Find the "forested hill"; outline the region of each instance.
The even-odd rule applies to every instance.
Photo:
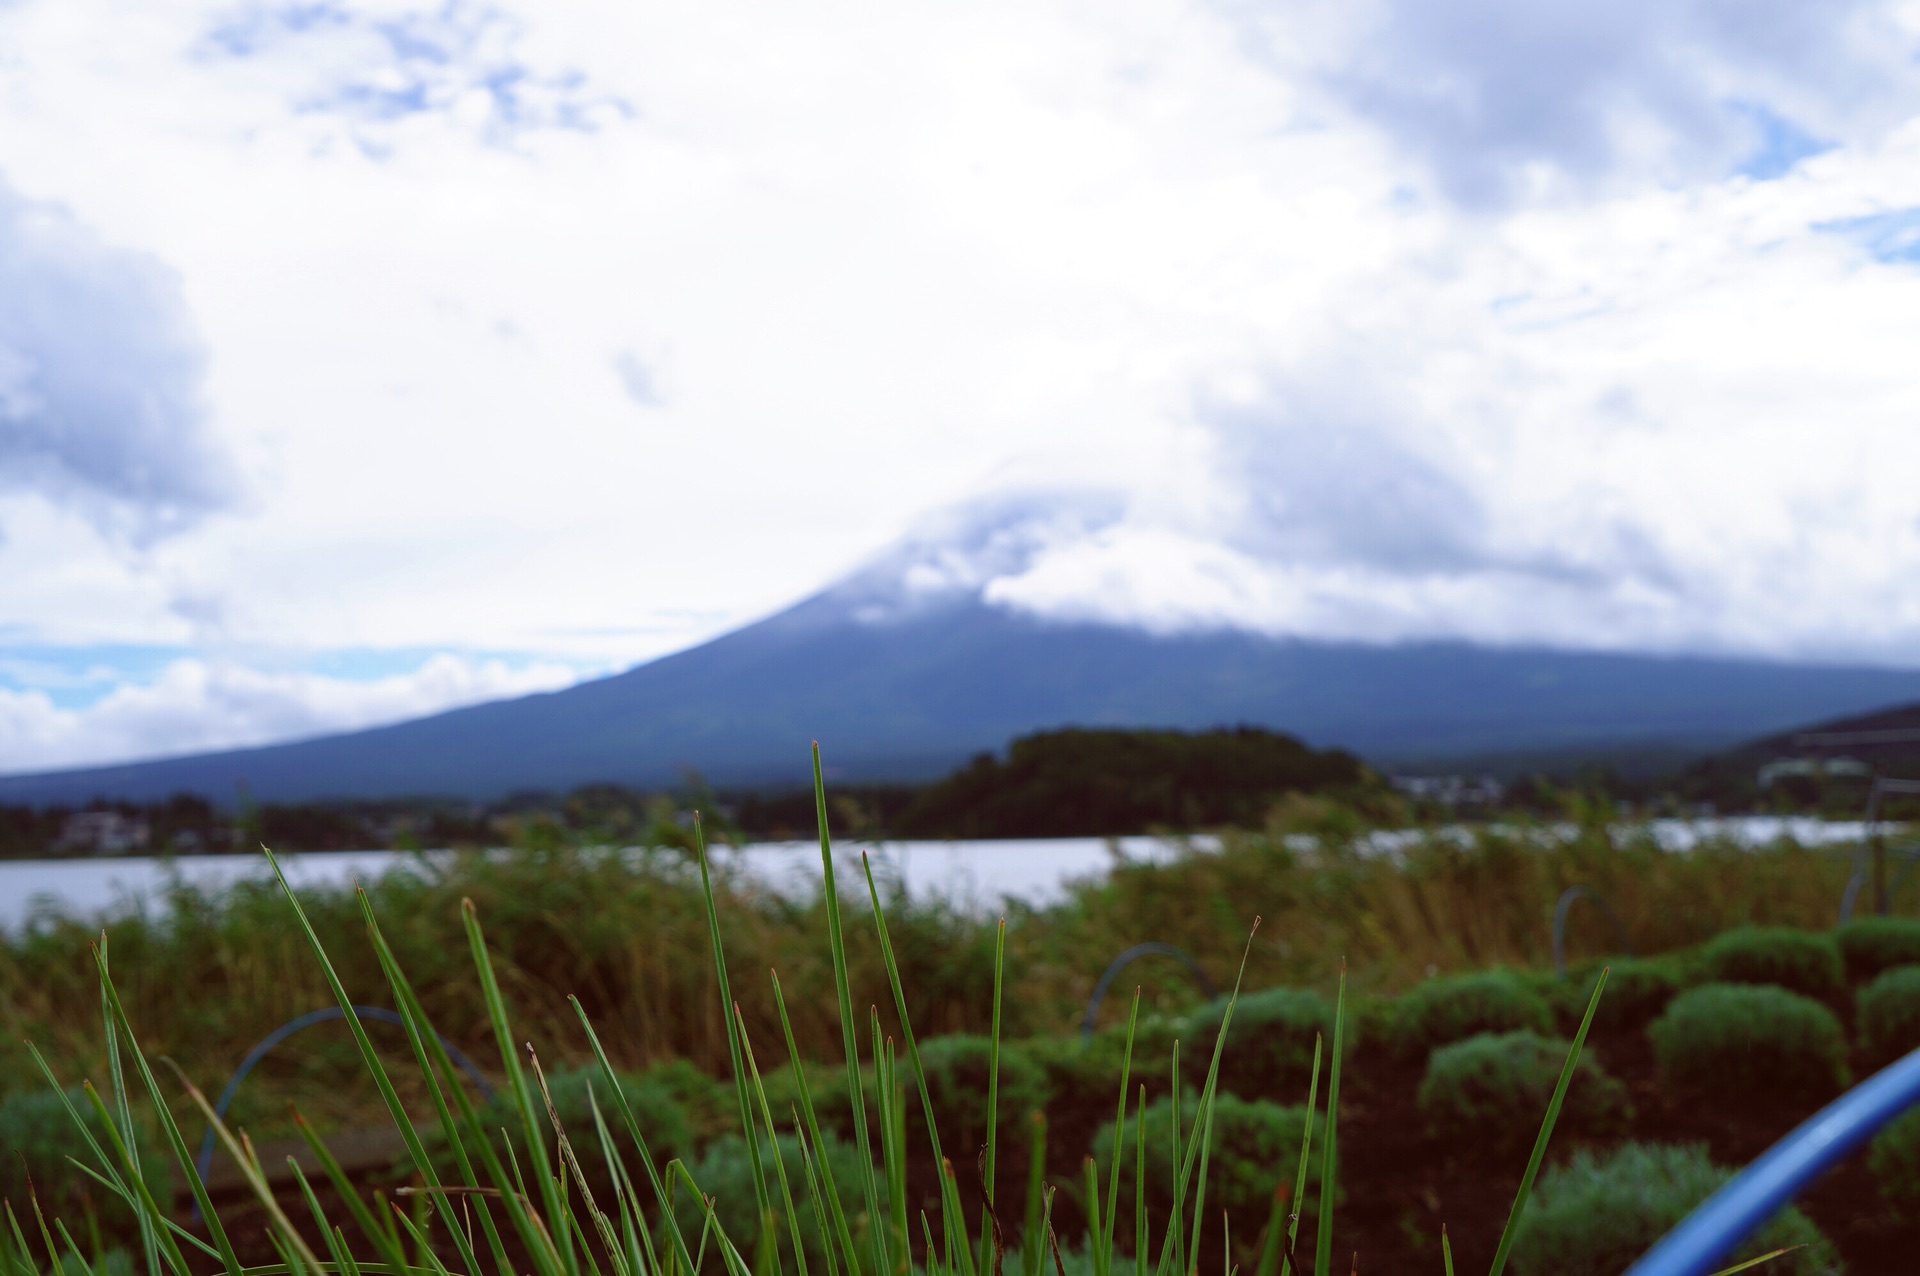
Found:
[[[1123,835],[1154,829],[1190,830],[1227,825],[1257,826],[1273,803],[1289,792],[1356,792],[1373,777],[1355,756],[1339,750],[1315,751],[1290,736],[1250,727],[1190,734],[1171,730],[1063,730],[1032,735],[1013,741],[1005,761],[984,753],[957,773],[922,790],[895,822],[898,836],[966,838]]]

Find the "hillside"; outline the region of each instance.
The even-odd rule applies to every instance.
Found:
[[[1200,728],[1242,723],[1282,730],[1318,748],[1343,747],[1379,765],[1597,748],[1705,751],[1807,722],[1920,699],[1920,671],[1421,643],[1387,646],[1277,639],[1233,631],[1164,636],[1109,625],[1049,623],[958,596],[889,607],[872,576],[859,576],[764,621],[677,654],[563,691],[485,704],[381,728],[285,744],[87,770],[0,777],[0,803],[77,802],[104,795],[146,801],[189,790],[226,802],[243,782],[258,801],[435,794],[483,799],[535,788],[562,791],[599,780],[657,789],[695,769],[718,786],[776,785],[805,779],[808,743],[819,739],[836,777],[871,779],[929,779],[1021,735],[1059,725]]]

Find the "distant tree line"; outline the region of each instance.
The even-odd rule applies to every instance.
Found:
[[[1125,835],[1159,829],[1185,831],[1224,826],[1259,826],[1277,801],[1290,793],[1355,796],[1377,782],[1357,757],[1340,750],[1316,751],[1293,737],[1253,727],[1191,733],[1169,730],[1068,729],[1039,733],[1014,740],[1004,760],[982,753],[955,774],[924,789],[900,811],[893,830],[898,836],[973,838]]]
[[[1590,759],[1555,777],[1508,773],[1496,806],[1465,808],[1421,799],[1404,781],[1399,794],[1350,752],[1315,749],[1283,733],[1245,726],[1207,731],[1068,728],[1015,739],[1002,756],[982,753],[943,779],[921,784],[834,784],[826,792],[831,830],[841,838],[957,838],[1101,836],[1259,826],[1291,794],[1341,802],[1371,819],[1391,821],[1505,817],[1584,818],[1612,813],[1691,814],[1704,809],[1857,813],[1865,788],[1856,780],[1811,781],[1791,777],[1758,792],[1753,767],[1767,750],[1754,746],[1634,779]],[[224,808],[202,796],[181,794],[157,803],[96,802],[83,807],[0,806],[0,856],[251,852],[261,844],[288,851],[437,847],[693,844],[693,816],[699,812],[710,842],[807,839],[817,836],[816,800],[811,788],[716,792],[691,773],[669,792],[598,783],[560,794],[530,792],[483,804],[432,798],[255,805],[244,797]],[[1893,819],[1920,815],[1920,803],[1909,799],[1886,810]]]

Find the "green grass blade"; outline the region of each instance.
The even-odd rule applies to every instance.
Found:
[[[198,1107],[222,1144],[237,1163],[247,1183],[299,1263],[318,1271],[320,1262],[284,1213],[256,1158],[230,1131],[204,1096],[176,1067],[175,1071],[193,1103]]]
[[[696,809],[693,822],[694,848],[699,870],[722,1016],[725,1021],[740,1127],[747,1146],[759,1215],[765,1221],[772,1212],[771,1194],[751,1113],[752,1105],[743,1061],[739,1029],[733,1013],[737,1004],[732,997],[700,813]],[[777,1246],[770,1251],[770,1267],[756,1276],[779,1276],[780,1265]]]
[[[1571,1046],[1514,1201],[1490,1270],[1490,1276],[1499,1276],[1503,1271],[1523,1213],[1576,1069],[1582,1049],[1610,972],[1610,968],[1603,968],[1592,994],[1581,1025]]]
[[[1712,1274],[1712,1276],[1735,1276],[1736,1273],[1743,1272],[1804,1247],[1797,1245],[1777,1249],[1773,1251],[1720,1270]]]
[[[396,1206],[393,1211],[401,1226],[413,1240],[418,1254],[425,1261],[421,1264],[436,1276],[453,1276],[434,1251],[421,1225]]]
[[[59,1099],[80,1136],[102,1170],[97,1174],[92,1167],[71,1158],[75,1165],[105,1182],[113,1193],[136,1209],[140,1208],[138,1193],[120,1175],[127,1161],[119,1155],[109,1156],[51,1068],[34,1044],[30,1041],[24,1043],[52,1091]],[[131,1159],[132,1148],[108,1111],[103,1106],[99,1112],[101,1119],[120,1133],[120,1137],[112,1140],[116,1149],[125,1149]]]
[[[1313,1123],[1315,1118],[1323,1039],[1317,1032],[1307,1107],[1307,1117],[1293,1192],[1293,1216],[1288,1223],[1286,1232],[1288,1257],[1286,1263],[1287,1276],[1294,1276],[1293,1248],[1296,1243],[1300,1216],[1304,1209],[1303,1202],[1311,1151]]]
[[[976,1270],[981,1273],[993,1273],[994,1227],[991,1220],[996,1204],[994,1197],[997,1179],[997,1132],[999,1121],[999,1078],[1006,934],[1006,920],[1001,916],[996,931],[994,978],[990,1039],[989,1078],[986,1112],[987,1141],[981,1173],[981,1187],[985,1202]],[[1108,1276],[1102,1271],[1095,1276]]]
[[[410,1119],[360,1020],[353,1010],[353,1003],[296,895],[271,850],[261,848],[316,958],[341,1011],[366,1069],[372,1078],[417,1168],[430,1184],[437,1184],[438,1180]],[[457,1245],[459,1234],[450,1210],[441,1201],[449,1232],[455,1234]],[[463,1251],[462,1258],[470,1272],[478,1272],[478,1263],[470,1253]],[[203,1214],[209,1209],[203,1204]]]
[[[537,1115],[526,1073],[519,1063],[505,1003],[472,899],[462,899],[462,918],[483,996],[511,1094],[520,1117],[532,1165],[546,1209],[548,1238],[567,1276],[580,1276],[578,1259],[571,1235],[571,1217],[545,1150],[546,1130],[550,1124]],[[456,1245],[463,1245],[446,1198],[435,1193],[435,1202],[450,1232],[456,1232]],[[470,1253],[463,1251],[461,1257],[475,1270],[478,1266]]]
[[[799,1102],[800,1119],[804,1121],[804,1132],[816,1149],[822,1146],[822,1135],[811,1093],[804,1061],[797,1045],[777,972],[772,972],[771,981],[790,1066],[793,1070]],[[822,1236],[832,1236],[839,1243],[849,1276],[858,1276],[861,1267],[858,1252],[830,1164],[821,1156],[816,1168],[822,1180],[825,1206],[833,1226],[830,1232],[823,1226]]]
[[[1287,1187],[1283,1182],[1275,1185],[1263,1242],[1255,1269],[1255,1276],[1276,1276],[1282,1255],[1286,1225],[1286,1205],[1289,1198]]]
[[[39,1266],[16,1215],[11,1200],[4,1203],[10,1231],[19,1254],[21,1262],[29,1276],[39,1276]],[[57,1255],[50,1255],[50,1261],[57,1265]]]
[[[618,1276],[633,1276],[624,1267],[624,1250],[612,1231],[610,1220],[598,1207],[583,1169],[553,1102],[545,1076],[537,1057],[529,1046],[529,1061],[556,1139],[557,1154],[579,1189],[588,1220],[600,1237]],[[596,1276],[600,1275],[590,1247],[583,1244],[583,1254]]]
[[[1315,1276],[1330,1276],[1332,1251],[1332,1227],[1337,1179],[1337,1129],[1338,1101],[1344,1052],[1346,964],[1343,958],[1336,1000],[1336,1012],[1330,1062],[1325,1144],[1323,1149],[1316,1245]]]
[[[124,1143],[129,1152],[130,1174],[137,1178],[145,1173],[140,1160],[137,1131],[132,1115],[130,1099],[121,1059],[118,1037],[112,1030],[111,1012],[104,992],[100,1001],[109,1069],[109,1081],[114,1100],[114,1109]],[[146,1260],[148,1273],[158,1273],[160,1269],[158,1227],[135,1196],[130,1194],[129,1203],[133,1206],[140,1232],[142,1253]],[[110,971],[108,936],[103,930],[100,941],[101,964]]]
[[[1099,1271],[1099,1240],[1104,1230],[1102,1221],[1099,1185],[1100,1180],[1099,1169],[1094,1159],[1089,1155],[1083,1159],[1083,1189],[1087,1202],[1087,1231],[1089,1248],[1093,1253],[1097,1276]]]
[[[1041,1276],[1043,1261],[1043,1235],[1042,1231],[1045,1185],[1045,1161],[1047,1144],[1048,1124],[1044,1113],[1036,1110],[1029,1115],[1032,1127],[1031,1149],[1021,1254],[1022,1262],[1022,1276]]]
[[[803,1171],[807,1181],[810,1204],[823,1239],[832,1235],[826,1210],[822,1203],[823,1185],[798,1109],[794,1111],[796,1133],[801,1153]],[[840,1276],[833,1243],[823,1244],[823,1255],[827,1268],[826,1276]]]
[[[1136,1219],[1135,1242],[1135,1276],[1146,1276],[1149,1244],[1146,1204],[1146,1168],[1147,1158],[1146,1135],[1146,1087],[1143,1083],[1139,1088],[1138,1117],[1136,1130],[1135,1185]]]
[[[883,1040],[876,1008],[871,1014],[876,1076],[876,1117],[881,1127],[883,1167],[887,1178],[890,1222],[889,1244],[895,1276],[904,1276],[911,1271],[909,1219],[905,1188],[906,1170],[904,1096],[897,1080],[897,1057],[891,1040]]]
[[[1454,1268],[1449,1239],[1446,1227],[1443,1223],[1441,1234],[1441,1243],[1445,1276],[1454,1276]]]
[[[337,1229],[331,1226],[319,1201],[296,1158],[290,1155],[286,1160],[312,1217],[326,1242],[334,1263],[343,1271],[352,1265],[343,1243],[335,1237]]]
[[[882,1276],[890,1270],[887,1254],[887,1239],[881,1227],[878,1178],[873,1168],[872,1146],[867,1123],[855,1016],[851,995],[842,916],[834,870],[820,751],[817,741],[812,748],[813,776],[823,872],[823,898],[828,916],[830,951],[839,1003],[848,1090],[859,1157],[863,1192],[871,1225],[869,1231],[874,1257],[871,1276]]]
[[[375,955],[387,980],[409,1042],[463,1184],[480,1186],[462,1134],[472,1137],[481,1148],[496,1187],[505,1190],[509,1184],[450,1057],[386,939],[366,890],[357,888],[357,899]],[[508,1215],[546,1276],[557,1273],[560,1259],[540,1246],[515,1197],[505,1195]],[[499,1273],[512,1276],[513,1268],[484,1197],[478,1205],[482,1227]],[[446,1098],[450,1092],[459,1111],[457,1119]],[[396,1238],[389,1248],[396,1254],[400,1247]]]
[[[916,1036],[911,1023],[898,964],[870,863],[863,854],[869,896],[874,913],[874,921],[901,1031],[922,1102],[929,1142],[936,1164],[945,1160],[934,1116],[934,1107],[927,1083]],[[964,1227],[964,1213],[951,1176],[943,1175],[941,1179],[941,1202],[946,1215]],[[959,1276],[977,1276],[970,1247],[962,1245],[959,1251]]]
[[[577,997],[570,996],[569,1000],[573,1006],[604,1077],[608,1082],[611,1095],[629,1137],[638,1151],[641,1164],[660,1209],[664,1227],[672,1244],[673,1257],[680,1266],[679,1276],[695,1276],[699,1270],[678,1223],[674,1202],[672,1168],[678,1165],[685,1177],[684,1167],[677,1160],[669,1163],[667,1178],[663,1181],[628,1099],[604,1047]]]
[[[801,1221],[778,1145],[778,1133],[745,1026],[744,1018],[736,1002],[734,1010],[748,1072],[769,1143],[793,1250],[798,1276],[808,1276],[801,1227]]]
[[[1179,1251],[1184,1215],[1184,1180],[1182,1160],[1182,1130],[1181,1043],[1177,1038],[1173,1044],[1170,1063],[1171,1085],[1168,1099],[1171,1118],[1169,1141],[1169,1154],[1174,1176],[1173,1199],[1162,1247],[1158,1270],[1159,1276],[1187,1276]]]
[[[1099,1234],[1098,1248],[1104,1259],[1095,1276],[1111,1276],[1122,1150],[1128,1105],[1131,1061],[1136,1036],[1141,990],[1136,986],[1130,1012],[1124,1049],[1115,1127],[1116,1137],[1104,1214],[1105,1224],[1103,1232]]]
[[[637,1276],[653,1276],[659,1269],[657,1254],[638,1201],[630,1175],[618,1154],[617,1145],[591,1087],[587,1095],[595,1132],[610,1179],[614,1185],[623,1233],[622,1238],[627,1255],[627,1269]]]
[[[230,1276],[238,1276],[240,1264],[222,1224],[214,1212],[205,1186],[200,1180],[194,1159],[160,1090],[150,1064],[138,1044],[138,1040],[117,990],[105,966],[98,969],[102,988],[108,999],[117,1029],[123,1034],[176,1163],[199,1207],[223,1266]],[[142,1182],[136,1181],[133,1185],[145,1201],[152,1202],[151,1190]],[[165,1215],[157,1205],[149,1205],[157,1218]],[[108,1120],[109,1137],[117,1139]]]
[[[1253,939],[1250,932],[1233,988],[1229,996],[1195,1115],[1195,1126],[1176,1181],[1176,1195],[1182,1197],[1190,1184],[1194,1187],[1195,1197],[1187,1247],[1179,1255],[1179,1270],[1184,1273],[1197,1260],[1204,1217],[1206,1173],[1211,1153],[1214,1099],[1217,1093],[1219,1071]],[[1253,928],[1256,932],[1261,920],[1256,916]]]
[[[331,1150],[297,1111],[293,1116],[296,1130],[314,1154],[323,1172],[383,1261],[396,1268],[405,1266],[405,1257],[387,1229],[379,1225],[371,1211],[355,1190]]]

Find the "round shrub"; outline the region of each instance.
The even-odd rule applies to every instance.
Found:
[[[1521,1145],[1530,1146],[1549,1105],[1572,1043],[1524,1031],[1502,1034],[1482,1034],[1433,1050],[1417,1098],[1431,1133],[1444,1140],[1505,1151]],[[1586,1134],[1615,1133],[1631,1115],[1625,1089],[1584,1051],[1563,1107],[1558,1128]]]
[[[1850,922],[1836,930],[1835,940],[1842,957],[1848,979],[1856,982],[1864,982],[1893,967],[1920,964],[1920,918],[1869,917]]]
[[[597,1199],[610,1200],[613,1189],[591,1110],[595,1101],[621,1156],[629,1159],[637,1156],[622,1115],[597,1064],[546,1073],[547,1088],[555,1111]],[[668,1087],[639,1074],[621,1076],[622,1089],[640,1132],[658,1164],[691,1153],[694,1141],[685,1111]],[[523,1173],[531,1173],[532,1161],[521,1116],[509,1090],[503,1087],[477,1109],[477,1118],[493,1140],[503,1165],[509,1165],[506,1146],[501,1143],[503,1130]],[[438,1127],[423,1138],[428,1154],[445,1182],[459,1182],[458,1162]],[[529,1077],[541,1139],[550,1159],[555,1149],[554,1134],[535,1079]],[[469,1148],[469,1158],[481,1186],[492,1185],[477,1149]]]
[[[1712,1165],[1704,1148],[1629,1144],[1597,1157],[1586,1149],[1576,1152],[1568,1164],[1543,1173],[1516,1234],[1509,1265],[1515,1276],[1616,1276],[1733,1175],[1733,1171]],[[1764,1270],[1786,1276],[1821,1276],[1841,1270],[1834,1247],[1804,1215],[1789,1206],[1719,1261],[1726,1267],[1784,1247],[1791,1251],[1766,1265]]]
[[[1429,981],[1399,998],[1392,1011],[1389,1030],[1394,1049],[1405,1058],[1420,1059],[1436,1047],[1479,1034],[1528,1030],[1545,1035],[1553,1030],[1553,1015],[1549,1002],[1513,971],[1492,971]]]
[[[1291,1187],[1309,1114],[1304,1105],[1285,1106],[1262,1100],[1247,1100],[1223,1091],[1215,1098],[1205,1208],[1211,1218],[1224,1208],[1238,1231],[1250,1235],[1267,1219],[1275,1189],[1283,1180]],[[1147,1213],[1154,1245],[1174,1203],[1173,1114],[1171,1101],[1162,1098],[1145,1108]],[[1135,1144],[1139,1114],[1131,1111],[1123,1134],[1118,1219],[1134,1218]],[[1095,1139],[1093,1151],[1104,1184],[1114,1156],[1115,1128],[1109,1121]],[[1191,1093],[1183,1098],[1180,1109],[1182,1154],[1193,1127],[1197,1101]],[[1308,1191],[1299,1211],[1310,1218],[1318,1207],[1316,1171],[1310,1171]],[[1324,1118],[1315,1121],[1313,1148],[1324,1148]]]
[[[1124,1024],[1098,1032],[1086,1043],[1069,1037],[1039,1037],[1021,1043],[1027,1055],[1042,1069],[1050,1103],[1067,1110],[1112,1109],[1119,1099],[1122,1064],[1126,1058],[1126,1029]],[[1173,1046],[1179,1038],[1182,1072],[1190,1079],[1203,1079],[1204,1072],[1194,1073],[1194,1051],[1184,1038],[1184,1022],[1144,1017],[1136,1029],[1127,1087],[1132,1097],[1144,1083],[1152,1100],[1169,1090]],[[1023,1119],[1027,1115],[1002,1106],[1006,1117]],[[1009,1127],[1002,1123],[1003,1138]]]
[[[733,1134],[714,1140],[688,1168],[702,1194],[712,1197],[715,1217],[739,1251],[751,1259],[761,1236],[751,1157],[745,1139]],[[855,1146],[827,1133],[821,1145],[810,1150],[830,1169],[845,1215],[856,1237],[867,1229],[861,1159]],[[809,1271],[826,1271],[825,1242],[808,1200],[806,1166],[799,1139],[784,1133],[777,1141],[778,1153],[800,1214],[799,1228]],[[682,1185],[676,1195],[675,1216],[691,1250],[699,1237],[705,1217],[700,1205]],[[778,1244],[783,1271],[795,1268],[787,1218],[777,1215],[772,1230]],[[772,1162],[776,1143],[760,1135],[760,1153],[774,1197],[776,1215],[783,1207]],[[704,1274],[725,1272],[716,1244],[709,1244]],[[885,1174],[878,1175],[882,1212],[887,1208]]]
[[[1324,1039],[1322,1072],[1329,1066],[1335,1011],[1332,1000],[1315,991],[1289,988],[1274,988],[1241,996],[1234,1007],[1232,1022],[1221,1058],[1219,1086],[1247,1098],[1304,1099],[1311,1079],[1316,1034]],[[1183,1037],[1183,1059],[1190,1048],[1197,1080],[1203,1078],[1228,1005],[1224,997],[1196,1012],[1188,1021]],[[1349,1051],[1356,1038],[1350,1020],[1345,1037]]]
[[[1884,971],[1856,995],[1856,1028],[1869,1059],[1876,1065],[1884,1064],[1920,1047],[1920,966],[1898,966]]]
[[[957,1164],[971,1164],[987,1137],[987,1111],[992,1043],[989,1037],[957,1034],[930,1039],[919,1045],[935,1121],[946,1155]],[[1048,1100],[1046,1073],[1020,1043],[1003,1041],[1000,1046],[998,1101],[999,1136],[1002,1141],[1023,1138],[1028,1126],[1025,1116],[1035,1108],[1044,1108]],[[917,1116],[916,1086],[904,1059],[901,1070],[907,1087],[910,1122]]]
[[[1912,1108],[1883,1128],[1871,1143],[1868,1158],[1869,1169],[1889,1210],[1898,1218],[1909,1223],[1920,1220],[1920,1108]]]
[[[1637,1030],[1658,1016],[1682,989],[1686,980],[1671,961],[1628,958],[1606,963],[1610,973],[1593,1021],[1597,1030]],[[1600,973],[1597,967],[1564,984],[1566,991],[1560,1004],[1562,1024],[1569,1030],[1577,1029]]]
[[[71,1225],[81,1221],[89,1203],[99,1211],[102,1224],[117,1235],[135,1222],[129,1209],[67,1160],[75,1156],[97,1170],[102,1168],[87,1146],[58,1091],[37,1089],[13,1094],[0,1101],[0,1194],[24,1220],[32,1218],[29,1184],[47,1218],[65,1217]],[[135,1133],[141,1152],[143,1174],[154,1187],[156,1196],[164,1202],[170,1190],[166,1160],[159,1154],[158,1136],[149,1128],[137,1124]],[[69,1087],[64,1096],[81,1115],[97,1143],[108,1156],[114,1155],[112,1141],[81,1086]]]
[[[1761,1100],[1827,1098],[1845,1086],[1848,1077],[1844,1036],[1838,1018],[1823,1004],[1782,988],[1763,985],[1710,984],[1682,993],[1648,1029],[1660,1069],[1671,1083],[1694,1090]]]
[[[1745,927],[1721,934],[1704,947],[1702,956],[1709,979],[1720,983],[1776,985],[1817,999],[1832,999],[1844,988],[1839,950],[1831,937],[1784,927]]]

